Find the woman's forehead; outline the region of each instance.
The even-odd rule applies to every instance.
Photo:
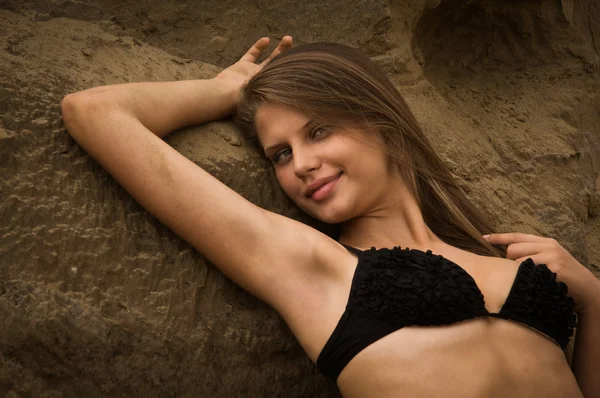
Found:
[[[308,115],[295,108],[286,105],[276,104],[264,104],[258,107],[255,118],[257,126],[267,128],[276,126],[281,123],[297,123],[299,124],[309,119]]]
[[[265,141],[279,140],[303,129],[311,120],[307,114],[303,113],[298,110],[288,106],[276,104],[264,104],[259,107],[255,116],[255,121],[257,134],[263,146],[269,144]]]

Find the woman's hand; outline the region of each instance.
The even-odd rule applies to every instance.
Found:
[[[542,237],[530,234],[518,233],[498,233],[484,236],[491,245],[507,245],[506,257],[520,264],[529,257],[537,264],[546,264],[550,270],[557,274],[557,280],[566,283],[568,287],[568,294],[575,300],[575,311],[579,314],[583,313],[592,308],[597,311],[600,304],[600,282],[594,274],[580,263],[554,239]]]
[[[275,50],[261,63],[257,65],[256,61],[264,50],[268,47],[270,40],[267,36],[260,39],[241,57],[239,61],[220,72],[216,78],[226,82],[238,90],[276,56],[292,46],[292,36],[284,36]]]

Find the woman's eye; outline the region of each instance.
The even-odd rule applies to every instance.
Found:
[[[288,153],[292,153],[290,149],[285,149],[278,152],[274,155],[272,160],[273,160],[274,163],[279,163],[283,161]]]
[[[328,131],[328,129],[326,127],[323,126],[315,128],[312,133],[313,138],[319,137],[325,135]]]
[[[275,164],[281,164],[291,156],[292,152],[290,148],[286,148],[274,154],[271,161]],[[331,131],[325,126],[321,126],[312,130],[310,134],[311,139],[317,139],[327,135]]]

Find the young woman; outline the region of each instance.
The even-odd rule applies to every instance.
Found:
[[[66,96],[62,103],[63,120],[72,137],[150,212],[181,236],[234,281],[278,311],[319,370],[336,381],[344,397],[453,396],[470,397],[515,396],[574,397],[600,395],[600,385],[594,374],[600,362],[600,282],[553,239],[518,233],[483,235],[493,230],[457,186],[441,160],[437,156],[399,93],[369,58],[348,47],[327,42],[293,47],[288,35],[262,64],[255,63],[270,41],[262,38],[236,63],[209,80],[125,84],[99,87]],[[272,162],[279,183],[290,198],[312,217],[340,227],[337,241],[311,227],[256,207],[174,150],[160,138],[177,129],[233,114]],[[576,325],[574,311],[578,313],[578,329],[572,371],[563,353]],[[492,245],[507,246],[506,254]]]

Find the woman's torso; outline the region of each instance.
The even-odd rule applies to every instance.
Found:
[[[577,397],[582,396],[561,348],[552,340],[531,328],[505,319],[479,317],[450,325],[436,326],[412,326],[404,327],[378,340],[361,351],[347,364],[337,379],[338,386],[345,397],[447,396],[474,397],[516,396]],[[282,314],[313,361],[316,360],[345,309],[358,259],[348,251],[343,258],[331,263],[335,277],[329,279],[327,289],[310,289],[293,317]],[[459,265],[471,275],[484,297],[487,310],[497,312],[506,299],[513,283],[519,264],[507,259],[480,256],[451,247],[435,252]]]
[[[340,374],[338,385],[344,397],[447,397],[581,397],[579,388],[560,347],[537,332],[503,319],[483,317],[447,326],[425,327],[405,327],[385,337],[366,348],[353,359]]]

